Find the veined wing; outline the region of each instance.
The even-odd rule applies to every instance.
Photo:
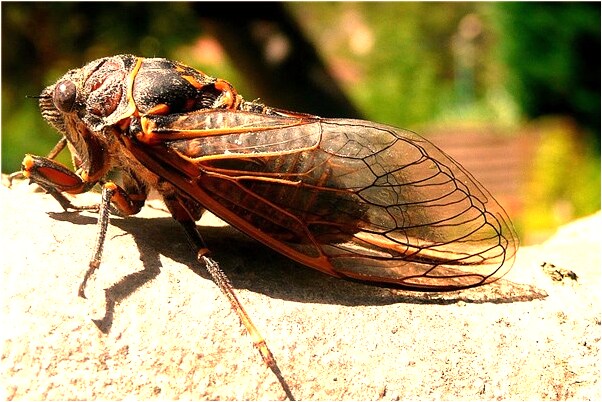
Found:
[[[188,114],[153,117],[151,126],[154,136],[165,139],[153,147],[135,147],[143,163],[225,221],[280,252],[304,264],[332,275],[426,290],[448,290],[481,285],[498,279],[511,268],[518,245],[517,236],[505,211],[483,187],[455,161],[425,139],[411,132],[369,122],[356,120],[274,116],[236,111],[211,111]]]

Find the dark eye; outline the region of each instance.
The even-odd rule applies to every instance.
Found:
[[[66,113],[71,112],[75,103],[76,97],[76,88],[74,82],[67,80],[65,80],[58,83],[55,87],[53,96],[53,100],[56,107],[61,111]]]

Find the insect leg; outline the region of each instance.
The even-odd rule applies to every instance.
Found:
[[[238,299],[227,277],[221,269],[218,263],[209,256],[209,251],[204,242],[195,224],[195,220],[189,217],[185,218],[188,213],[187,208],[178,199],[166,198],[165,201],[168,208],[176,220],[181,224],[187,235],[189,241],[197,254],[197,260],[204,265],[214,281],[228,300],[252,339],[255,347],[259,352],[265,364],[270,368],[277,378],[286,395],[289,400],[294,400],[294,397],[279,368],[276,361],[267,345],[265,340],[253,323],[250,317]]]
[[[227,278],[215,260],[203,253],[208,249],[201,249],[197,257],[198,260],[204,263],[207,270],[211,275],[214,281],[226,296],[230,302],[232,307],[247,330],[253,341],[254,346],[259,352],[264,362],[271,370],[277,378],[288,399],[292,401],[295,399],[274,358],[264,338],[255,326],[241,304],[233,290]]]
[[[94,210],[98,208],[97,206],[78,207],[73,205],[62,193],[78,194],[87,191],[92,187],[94,183],[89,183],[85,181],[77,174],[73,172],[63,165],[49,158],[32,155],[27,154],[22,163],[22,174],[31,181],[39,185],[56,199],[65,210]]]
[[[67,146],[67,139],[64,135],[48,154],[45,158],[51,159],[55,159],[58,154]]]
[[[101,201],[99,205],[98,229],[98,233],[94,249],[93,255],[78,291],[78,296],[85,298],[85,288],[88,280],[94,272],[100,266],[103,249],[110,217],[111,205],[115,206],[119,213],[123,215],[133,215],[140,211],[146,198],[146,193],[136,194],[129,194],[123,189],[114,183],[109,181],[103,185],[102,190]]]
[[[48,159],[55,159],[58,154],[64,149],[67,144],[67,140],[65,136],[63,136],[48,154],[46,157]],[[16,179],[21,179],[25,178],[24,171],[12,172],[8,177],[8,185],[9,189],[12,185],[12,182]]]

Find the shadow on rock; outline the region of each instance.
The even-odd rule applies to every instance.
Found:
[[[383,305],[396,303],[449,305],[460,302],[471,303],[504,303],[525,302],[547,298],[546,292],[530,285],[518,284],[502,279],[486,286],[450,292],[420,292],[393,288],[335,278],[296,263],[231,227],[199,226],[200,231],[211,251],[213,259],[217,261],[235,289],[243,288],[275,298],[306,303],[335,304],[350,306],[359,305]],[[164,256],[176,262],[186,265],[203,279],[211,280],[210,276],[197,260],[186,239],[185,233],[171,217],[148,218],[129,217],[111,219],[111,224],[132,235],[138,247],[139,255],[145,269],[127,276],[106,290],[107,307],[114,305],[157,276],[161,270],[160,255]],[[96,224],[96,218],[75,213],[49,213],[53,219],[81,225]],[[104,332],[110,328],[110,313],[108,309],[104,319],[97,320],[97,324]]]

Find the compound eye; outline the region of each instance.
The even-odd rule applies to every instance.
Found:
[[[71,112],[75,103],[77,92],[75,84],[69,80],[65,80],[58,83],[55,87],[53,96],[53,100],[56,107],[61,111],[67,113]]]

